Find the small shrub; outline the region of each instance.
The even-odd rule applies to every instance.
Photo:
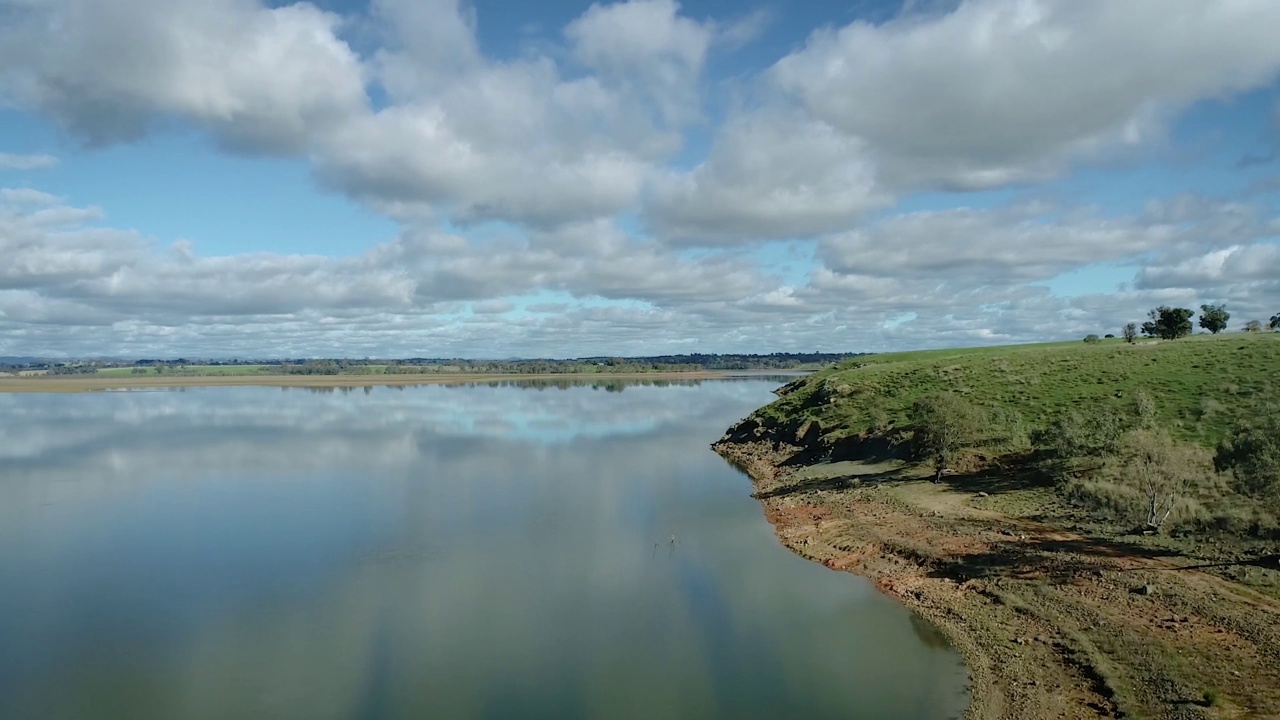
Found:
[[[1050,471],[1060,482],[1077,475],[1089,475],[1101,469],[1108,457],[1114,454],[1120,443],[1124,428],[1120,416],[1110,412],[1100,412],[1088,415],[1073,411],[1058,417],[1048,427],[1033,434],[1031,439],[1034,447],[1045,450],[1051,462]]]
[[[1158,423],[1157,410],[1155,403],[1151,396],[1143,390],[1137,390],[1134,395],[1134,408],[1139,428],[1153,429]]]
[[[1280,505],[1280,412],[1272,411],[1267,414],[1267,419],[1259,423],[1237,427],[1230,436],[1219,444],[1214,459],[1214,464],[1219,472],[1231,471],[1237,491],[1250,497]]]

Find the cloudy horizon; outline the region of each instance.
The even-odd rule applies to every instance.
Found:
[[[1228,304],[1234,329],[1280,312],[1280,3],[1270,0],[859,0],[841,4],[738,3],[721,0],[513,3],[500,0],[115,0],[0,0],[0,350],[4,356],[239,357],[575,357],[690,353],[855,352],[1062,340],[1118,331],[1156,305]]]

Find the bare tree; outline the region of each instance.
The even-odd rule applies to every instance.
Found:
[[[1137,324],[1133,322],[1129,322],[1122,329],[1124,339],[1126,342],[1131,344],[1135,342],[1138,334],[1138,328]]]
[[[1121,449],[1123,483],[1140,492],[1147,526],[1153,529],[1160,529],[1178,507],[1207,475],[1207,456],[1199,448],[1176,444],[1167,433],[1149,430],[1136,430],[1126,436]]]

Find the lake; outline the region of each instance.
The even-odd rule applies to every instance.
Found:
[[[250,387],[74,394],[0,395],[0,716],[8,720],[82,718],[97,720],[595,718],[947,718],[960,716],[966,701],[964,666],[932,630],[859,577],[828,570],[788,552],[775,538],[745,476],[707,448],[730,424],[771,399],[776,378],[689,383],[534,386],[514,384],[326,389]]]

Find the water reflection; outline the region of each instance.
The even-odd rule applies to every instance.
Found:
[[[536,393],[500,385],[315,393],[256,388],[195,389],[182,393],[0,396],[0,588],[0,689],[8,718],[307,718],[948,717],[959,708],[962,674],[953,653],[919,638],[908,614],[855,579],[803,562],[777,544],[741,476],[705,448],[725,426],[768,398],[774,382],[747,381],[628,386],[621,394],[577,386]]]

